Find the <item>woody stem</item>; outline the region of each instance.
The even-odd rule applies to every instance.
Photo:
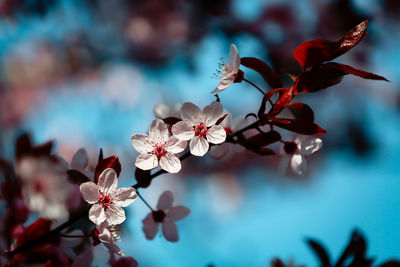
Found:
[[[154,210],[148,203],[140,194],[138,191],[138,189],[136,192],[139,197],[142,201],[151,211],[152,212],[154,212]]]

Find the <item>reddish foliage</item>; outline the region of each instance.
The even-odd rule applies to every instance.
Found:
[[[366,29],[369,20],[364,20],[364,21],[346,33],[340,40],[336,42],[322,39],[317,39],[306,42],[297,47],[294,53],[295,60],[297,60],[304,70],[327,61],[329,61],[347,52],[361,41],[365,36],[367,34]]]
[[[99,176],[105,169],[109,168],[113,168],[117,174],[118,177],[121,171],[121,165],[119,161],[118,157],[114,156],[110,156],[110,157],[103,159],[99,160],[96,167],[95,166],[94,181],[97,184]]]
[[[253,57],[244,57],[240,59],[240,64],[244,66],[254,70],[259,73],[272,89],[282,87],[282,82],[279,76],[268,64],[261,60]]]

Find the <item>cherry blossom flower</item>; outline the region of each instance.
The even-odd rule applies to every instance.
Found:
[[[280,151],[282,157],[278,167],[279,173],[284,174],[289,166],[298,175],[302,175],[305,173],[307,166],[306,160],[304,156],[310,155],[314,153],[319,150],[322,146],[322,140],[319,138],[298,136],[293,141],[289,141],[285,142]]]
[[[91,182],[85,182],[80,185],[80,189],[83,199],[89,203],[94,204],[89,211],[89,219],[98,226],[105,221],[110,225],[117,225],[122,223],[126,218],[124,210],[121,208],[127,206],[133,203],[137,196],[135,188],[130,187],[117,189],[118,180],[116,172],[111,168],[107,168],[99,176],[98,184]]]
[[[232,43],[230,47],[229,58],[229,62],[226,64],[222,64],[221,69],[218,76],[220,76],[221,79],[216,89],[211,92],[212,93],[218,93],[224,90],[232,84],[237,79],[240,72],[239,68],[240,64],[240,58],[237,47],[233,44]]]
[[[66,200],[69,192],[70,186],[66,178],[66,170],[64,165],[59,162],[54,162],[47,158],[35,158],[30,156],[26,156],[19,160],[17,164],[16,170],[23,183],[22,184],[22,193],[25,201],[30,210],[40,213],[45,218],[54,220],[63,218],[68,214],[66,204]]]
[[[121,256],[125,256],[122,250],[115,244],[117,237],[111,233],[113,232],[109,230],[112,228],[107,222],[104,222],[99,225],[97,225],[95,229],[92,232],[92,236],[94,240],[94,244],[95,246],[99,244],[100,242],[105,245],[110,252]]]
[[[160,197],[157,206],[157,210],[150,213],[142,220],[143,224],[143,231],[147,239],[150,240],[154,239],[154,238],[157,233],[159,228],[159,224],[163,225],[162,226],[162,232],[164,236],[168,241],[173,242],[178,242],[178,234],[177,227],[175,223],[176,221],[181,220],[188,216],[191,210],[186,207],[182,206],[177,206],[171,207],[174,199],[171,191],[165,191]]]
[[[143,134],[134,134],[131,139],[133,147],[140,153],[136,160],[135,164],[139,169],[148,170],[155,168],[159,164],[162,169],[170,173],[176,173],[180,171],[181,165],[179,158],[173,154],[182,152],[186,148],[187,142],[180,140],[174,136],[169,136],[169,132],[165,123],[160,119],[154,119],[149,130],[149,135]]]
[[[219,118],[223,117],[223,107],[221,103],[215,101],[207,106],[201,111],[197,106],[190,102],[184,103],[182,107],[181,116],[183,120],[173,125],[172,130],[173,135],[182,140],[190,140],[190,153],[196,156],[202,156],[209,150],[209,143],[216,144],[220,144],[224,142],[226,138],[226,132],[223,126],[219,125],[215,125]]]
[[[169,117],[173,117],[180,118],[180,114],[181,106],[180,104],[176,104],[172,107],[169,106],[164,104],[159,104],[161,105],[154,105],[153,110],[155,117],[160,119],[164,119]]]

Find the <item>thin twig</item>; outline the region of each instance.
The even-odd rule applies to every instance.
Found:
[[[137,194],[142,201],[151,211],[152,212],[154,212],[154,210],[148,203],[141,195],[137,190],[136,192]]]

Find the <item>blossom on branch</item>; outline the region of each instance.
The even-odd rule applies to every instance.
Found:
[[[243,73],[239,70],[240,62],[240,58],[239,53],[237,47],[233,44],[232,43],[230,47],[229,58],[229,62],[226,64],[220,64],[221,70],[218,71],[218,75],[217,76],[221,78],[221,79],[216,89],[215,89],[210,93],[218,93],[224,90],[228,87],[233,83],[236,82],[240,82],[243,78]]]
[[[173,125],[172,130],[173,135],[182,140],[190,140],[190,153],[196,156],[202,156],[209,150],[209,143],[216,144],[222,144],[226,139],[226,132],[223,126],[219,125],[216,125],[217,121],[223,116],[223,107],[221,103],[215,101],[205,107],[202,112],[196,105],[190,102],[183,103],[181,114],[182,120]]]
[[[25,156],[20,160],[18,161],[16,171],[22,181],[22,192],[24,199],[31,211],[39,212],[44,218],[51,219],[60,219],[68,215],[66,203],[70,188],[65,175],[66,170],[64,165],[60,162],[53,161],[45,157],[37,158],[30,156]]]
[[[107,222],[103,222],[94,229],[91,234],[94,241],[94,246],[98,245],[100,242],[105,245],[110,252],[121,256],[125,256],[122,250],[115,244],[117,238],[112,233],[110,230],[110,225],[107,224]]]
[[[148,135],[144,134],[136,134],[132,135],[131,140],[133,147],[141,154],[136,158],[135,166],[143,170],[149,170],[155,168],[159,164],[162,169],[170,173],[176,173],[180,171],[181,165],[179,158],[173,154],[182,152],[186,148],[187,142],[180,140],[174,136],[169,136],[169,132],[165,123],[160,119],[154,119],[150,127]]]
[[[299,136],[294,139],[294,141],[286,141],[282,147],[280,152],[281,152],[282,157],[278,167],[279,173],[284,174],[289,165],[293,171],[298,175],[302,175],[305,173],[307,166],[306,159],[303,157],[314,153],[319,150],[322,146],[322,141],[320,138],[310,137],[305,137]]]
[[[174,199],[171,191],[165,191],[160,197],[157,206],[157,210],[149,213],[143,221],[143,231],[147,239],[150,240],[154,239],[154,238],[157,233],[159,228],[159,224],[163,225],[162,226],[162,232],[164,236],[168,241],[173,242],[178,242],[178,234],[177,227],[175,223],[176,221],[181,220],[188,216],[190,213],[190,209],[186,207],[182,206],[177,206],[171,207]]]
[[[83,199],[89,203],[94,204],[89,211],[89,219],[97,225],[99,225],[104,222],[108,223],[110,225],[117,225],[122,223],[126,219],[124,210],[121,208],[132,204],[137,197],[136,190],[131,187],[117,189],[118,180],[116,172],[111,168],[107,168],[101,173],[97,185],[93,182],[85,182],[80,185],[80,189]]]

